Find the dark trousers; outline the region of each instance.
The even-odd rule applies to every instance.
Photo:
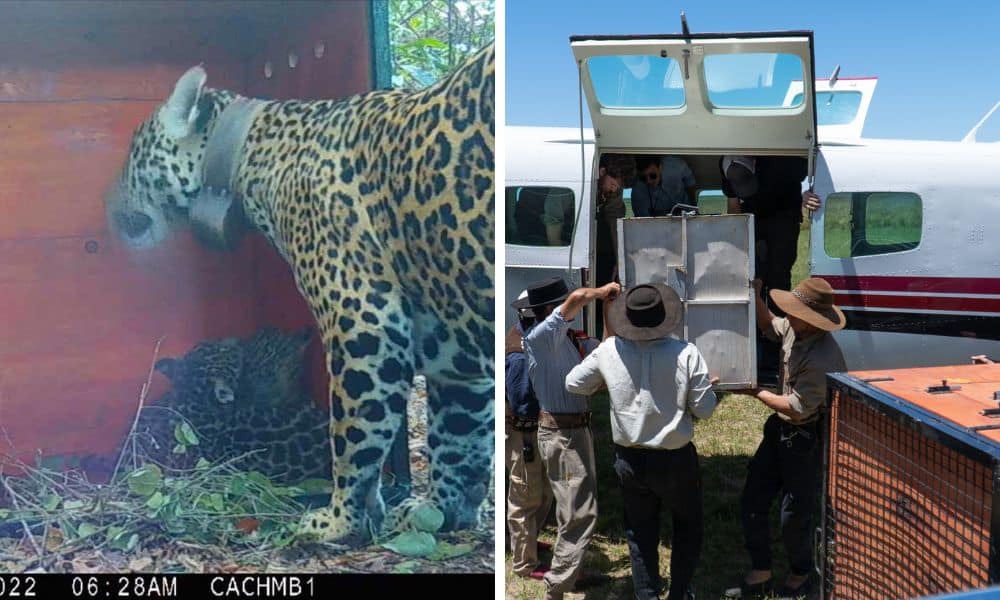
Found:
[[[784,317],[784,312],[770,301],[769,291],[773,289],[791,290],[791,271],[797,257],[798,241],[801,224],[794,215],[776,215],[755,220],[755,234],[756,238],[755,251],[755,277],[761,279],[763,283],[762,293],[774,314],[780,317]],[[763,371],[777,372],[781,345],[768,339],[758,332],[758,368]]]
[[[756,259],[755,276],[763,281],[765,297],[768,291],[772,289],[791,290],[791,271],[797,257],[798,241],[801,225],[795,216],[781,215],[755,219],[755,253]]]
[[[671,510],[673,529],[671,561],[671,583],[668,599],[682,599],[691,582],[698,562],[702,545],[703,529],[702,489],[698,456],[694,445],[690,443],[678,450],[656,450],[615,446],[615,470],[618,477],[624,500],[624,525],[629,548],[636,599],[659,599],[658,591],[662,586],[659,574],[658,549],[660,538],[660,508]]]
[[[781,494],[781,524],[782,536],[792,574],[807,575],[813,568],[811,524],[821,480],[821,447],[818,422],[798,428],[789,424],[774,414],[765,422],[763,439],[748,467],[749,472],[741,497],[741,515],[746,547],[750,555],[752,568],[756,570],[768,570],[772,568],[769,523],[770,508],[776,497]]]

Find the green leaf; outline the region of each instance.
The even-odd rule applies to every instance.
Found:
[[[88,522],[84,522],[79,525],[77,532],[77,536],[80,538],[85,538],[97,533],[99,529],[94,525]]]
[[[422,47],[443,50],[447,50],[449,45],[437,39],[433,38],[422,38],[412,43]]]
[[[416,561],[405,561],[396,565],[392,570],[393,573],[402,574],[412,574],[416,572],[420,565],[420,563]]]
[[[50,512],[54,511],[58,508],[60,503],[62,502],[62,498],[58,495],[53,494],[48,496],[43,503],[43,507],[46,511]]]
[[[451,544],[447,542],[439,542],[436,549],[427,558],[430,560],[445,560],[471,553],[474,549],[474,545],[469,543],[459,544]]]
[[[195,470],[203,470],[208,468],[212,466],[211,463],[202,457],[203,458],[199,458],[195,466]]]
[[[212,508],[219,512],[223,512],[225,508],[225,502],[222,494],[214,493],[209,496],[209,502]]]
[[[230,495],[239,496],[244,496],[246,493],[246,480],[241,476],[237,476],[230,480],[227,490]]]
[[[155,510],[153,511],[160,509],[170,501],[170,495],[163,495],[160,491],[156,491],[147,501],[145,504],[148,508]]]
[[[382,544],[382,546],[392,551],[405,556],[420,557],[428,556],[433,553],[436,547],[436,541],[433,535],[423,532],[408,531],[400,534],[389,541]]]
[[[5,520],[9,517],[10,513],[10,509],[0,509],[0,520]]]
[[[162,473],[158,466],[154,465],[147,465],[128,474],[126,477],[129,489],[133,493],[141,496],[148,497],[154,493],[162,480]]]
[[[412,522],[415,529],[431,533],[437,532],[443,525],[445,518],[443,512],[430,505],[421,505],[414,510],[411,516]]]
[[[176,444],[172,451],[175,454],[185,454],[187,451],[187,446],[183,444]]]
[[[296,495],[320,495],[333,493],[333,482],[325,479],[317,479],[307,479],[295,486],[301,490],[301,494]]]
[[[175,425],[174,432],[174,436],[178,443],[184,445],[199,445],[199,439],[193,430],[187,422],[180,422]]]
[[[85,507],[87,503],[82,500],[67,500],[63,505],[64,510],[73,510],[80,509]]]

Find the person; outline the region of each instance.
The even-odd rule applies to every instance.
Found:
[[[757,278],[753,283],[756,293],[756,317],[759,328],[769,337],[781,343],[781,357],[778,393],[757,389],[748,392],[775,412],[765,422],[762,440],[750,462],[746,481],[740,498],[742,526],[752,568],[738,587],[727,591],[727,597],[768,595],[773,589],[769,526],[770,508],[777,495],[781,493],[781,528],[790,571],[779,591],[780,596],[797,596],[806,594],[813,565],[811,523],[821,482],[822,462],[820,436],[820,421],[827,394],[826,373],[846,371],[846,364],[840,348],[831,333],[844,327],[846,321],[843,312],[833,304],[834,293],[829,283],[820,278],[810,278],[799,284],[793,291],[770,290],[771,300],[785,312],[785,318],[774,317],[761,296],[762,282]]]
[[[600,160],[598,184],[598,198],[596,219],[595,260],[595,283],[598,287],[617,280],[618,239],[617,220],[626,216],[626,207],[623,196],[624,189],[634,181],[634,160],[632,156],[615,154],[603,154]],[[596,311],[603,315],[603,302],[598,301]]]
[[[669,599],[693,598],[691,584],[700,554],[703,534],[702,489],[697,450],[692,442],[695,420],[710,418],[718,402],[710,386],[718,380],[710,376],[703,356],[693,344],[668,337],[681,320],[682,308],[678,294],[663,283],[634,286],[622,299],[612,302],[607,318],[610,336],[566,376],[566,390],[579,394],[591,394],[606,384],[610,394],[612,436],[614,443],[614,465],[624,502],[624,525],[631,561],[635,598],[642,600],[659,598],[660,582],[658,555],[661,505],[671,510],[673,525]]]
[[[682,158],[671,156],[641,156],[636,161],[638,177],[632,189],[631,200],[633,214],[637,217],[668,216],[677,204],[696,204],[694,189],[696,182],[694,175],[687,163]]]
[[[549,567],[539,562],[539,549],[551,549],[549,545],[538,541],[538,535],[551,508],[552,494],[541,459],[537,455],[538,403],[528,377],[527,361],[522,347],[524,334],[534,323],[534,314],[530,308],[518,309],[518,319],[507,332],[505,342],[505,392],[506,400],[505,433],[506,462],[509,475],[507,495],[507,520],[512,558],[512,571],[518,576],[541,580]],[[518,301],[526,300],[527,290],[519,296]]]
[[[755,218],[756,277],[762,280],[765,294],[773,289],[791,290],[791,270],[797,257],[798,239],[801,226],[803,205],[812,212],[822,206],[819,197],[811,191],[802,192],[801,183],[807,175],[808,160],[800,157],[770,157],[724,156],[720,161],[722,176],[722,190],[728,200],[728,213],[752,213]]]
[[[537,323],[524,335],[524,348],[528,361],[529,377],[540,407],[537,437],[540,456],[550,484],[555,502],[558,532],[550,569],[543,577],[546,600],[559,600],[576,585],[583,556],[596,526],[597,508],[595,463],[588,397],[565,390],[565,377],[598,343],[570,329],[570,325],[585,305],[595,300],[611,300],[620,292],[618,283],[610,283],[600,288],[580,288],[570,292],[564,280],[557,277],[529,285],[527,299],[514,303],[516,309],[530,308],[534,311]]]

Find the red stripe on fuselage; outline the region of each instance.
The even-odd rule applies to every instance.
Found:
[[[903,309],[910,310],[932,310],[966,312],[991,312],[1000,313],[1000,299],[959,297],[919,296],[893,296],[850,294],[836,294],[835,303],[842,307]]]
[[[1000,295],[1000,278],[919,277],[903,276],[856,276],[816,275],[826,280],[835,290],[894,292],[973,294],[993,294]]]

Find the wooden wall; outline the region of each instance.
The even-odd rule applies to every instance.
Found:
[[[123,163],[132,131],[168,95],[177,77],[193,64],[205,65],[209,85],[267,98],[341,97],[371,89],[367,2],[194,2],[137,0],[132,2],[43,1],[3,2],[0,20],[0,422],[22,459],[39,449],[46,455],[107,455],[114,452],[130,423],[159,338],[164,338],[160,356],[180,355],[201,339],[249,334],[264,324],[290,328],[313,322],[286,265],[261,236],[249,237],[235,254],[202,250],[185,231],[157,249],[141,254],[127,252],[111,238],[105,221],[104,196]],[[318,400],[325,398],[326,377],[318,339],[311,351],[311,380]],[[156,373],[151,400],[169,387]],[[288,67],[289,49],[299,56],[295,69]],[[326,47],[321,59],[314,55],[317,40]],[[264,62],[271,61],[271,78],[264,78]]]

